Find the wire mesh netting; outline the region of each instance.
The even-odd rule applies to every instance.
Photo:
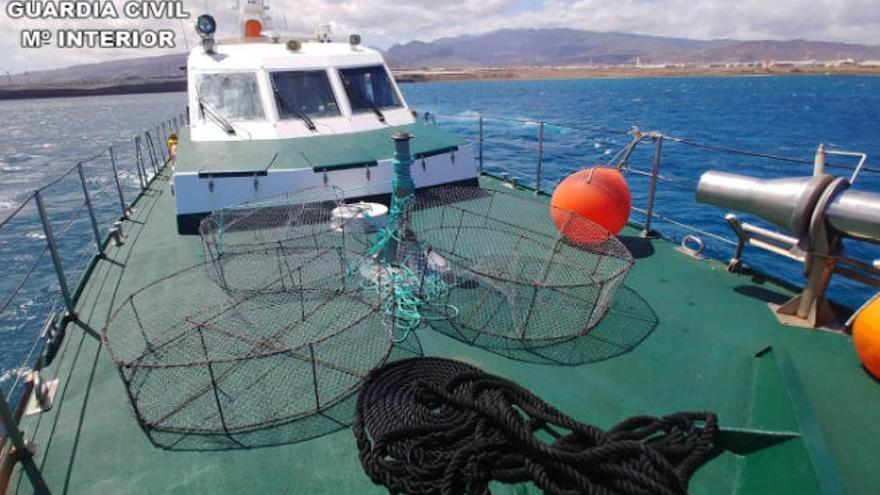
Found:
[[[633,262],[629,251],[607,230],[576,214],[551,208],[546,204],[515,193],[466,187],[442,187],[419,193],[411,209],[404,239],[398,247],[399,257],[419,279],[418,291],[432,301],[424,310],[435,315],[426,318],[433,328],[482,347],[493,348],[521,348],[548,344],[586,334],[602,320]]]
[[[119,368],[139,420],[146,429],[181,433],[235,435],[279,425],[325,410],[348,397],[368,374],[387,359],[391,351],[390,328],[384,319],[383,302],[378,293],[343,290],[347,282],[337,277],[335,283],[322,286],[310,283],[290,287],[285,291],[254,291],[238,297],[211,281],[204,266],[199,265],[171,275],[132,294],[116,311],[102,334],[109,353]]]
[[[217,211],[201,222],[199,230],[209,273],[220,286],[228,290],[245,291],[285,290],[302,281],[317,281],[327,267],[320,263],[317,272],[309,267],[309,256],[315,256],[332,263],[334,252],[339,269],[333,272],[345,271],[347,260],[343,252],[364,252],[367,246],[367,233],[375,229],[374,221],[368,215],[360,214],[357,205],[345,205],[343,190],[331,186],[309,189]]]
[[[633,260],[626,249],[610,232],[570,212],[549,210],[547,204],[506,192],[459,187],[444,187],[421,191],[405,204],[401,223],[385,226],[386,247],[376,256],[369,256],[371,242],[377,242],[375,219],[344,203],[343,191],[327,186],[215,212],[200,227],[206,262],[169,276],[131,295],[114,313],[103,333],[107,349],[120,370],[139,420],[149,433],[159,432],[164,443],[168,434],[225,437],[208,445],[252,446],[268,428],[300,438],[311,436],[291,424],[321,429],[347,423],[333,418],[348,411],[347,401],[372,369],[377,368],[408,344],[410,332],[424,323],[473,344],[495,349],[526,348],[568,341],[593,329],[604,317]],[[540,357],[542,361],[554,361],[557,351]],[[560,356],[559,361],[574,361],[584,356]]]

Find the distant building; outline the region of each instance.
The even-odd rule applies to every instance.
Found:
[[[771,61],[769,67],[786,68],[811,67],[818,65],[817,60],[801,60],[799,61]]]
[[[856,63],[854,59],[848,58],[850,59],[843,59],[839,60],[831,61],[827,63],[827,66],[837,67],[844,66],[851,66],[856,65]]]

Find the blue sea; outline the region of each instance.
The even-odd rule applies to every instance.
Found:
[[[478,114],[484,114],[485,170],[509,173],[525,184],[535,185],[539,124],[509,120],[545,120],[541,188],[549,191],[566,175],[581,168],[609,162],[629,141],[626,131],[633,127],[709,145],[745,149],[811,161],[819,142],[840,150],[867,152],[871,156],[866,165],[880,168],[880,78],[818,76],[806,77],[665,78],[424,83],[401,86],[411,107],[431,113],[438,124],[476,141]],[[132,201],[139,190],[134,164],[133,136],[150,130],[155,137],[155,125],[184,111],[184,93],[0,102],[0,224],[31,191],[58,176],[79,161],[103,152],[83,165],[98,213],[102,236],[119,214],[119,199],[105,150],[113,144],[122,177],[121,185],[127,201]],[[47,311],[58,306],[58,286],[45,249],[45,238],[32,201],[0,230],[0,390],[7,393],[16,381],[20,367],[30,353]],[[666,139],[662,147],[660,172],[665,179],[658,184],[653,228],[676,242],[693,231],[680,225],[696,226],[710,256],[725,260],[732,255],[732,246],[715,236],[733,239],[722,210],[695,204],[693,187],[702,172],[715,169],[770,178],[811,174],[811,166],[699,148]],[[59,246],[68,283],[73,289],[95,247],[83,205],[80,180],[75,172],[44,192],[53,230],[60,235]],[[784,258],[746,249],[745,261],[794,283],[802,282],[801,266]],[[831,287],[832,298],[856,307],[871,295],[871,289],[837,277]],[[634,152],[628,165],[634,170],[649,171],[655,144],[645,141]],[[628,175],[636,208],[646,208],[648,179],[635,173]],[[866,171],[853,187],[873,191],[880,191],[880,174]],[[880,257],[879,249],[848,244],[851,254],[872,260]],[[829,161],[839,166],[828,171],[848,176],[854,159],[831,157]],[[20,288],[21,276],[33,268],[33,273]],[[644,215],[635,211],[632,220],[644,222]]]

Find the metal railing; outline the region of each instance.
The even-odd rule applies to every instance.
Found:
[[[44,185],[27,194],[0,222],[0,246],[7,246],[0,255],[14,261],[3,275],[0,287],[0,322],[15,328],[16,332],[36,332],[30,350],[22,363],[0,367],[0,376],[13,383],[7,388],[0,388],[0,461],[0,472],[12,449],[16,452],[16,460],[25,461],[33,454],[18,426],[37,374],[50,362],[62,339],[64,326],[77,318],[76,305],[91,271],[112,239],[119,239],[119,221],[129,218],[133,207],[170,158],[164,148],[170,134],[186,123],[186,115],[179,115],[136,137],[131,145],[111,146],[92,157],[79,161]],[[35,465],[25,469],[35,487],[44,486]],[[42,308],[50,315],[41,327],[36,327],[34,313]],[[7,440],[12,440],[7,450]]]
[[[661,205],[668,208],[673,192],[677,201],[688,195],[693,198],[700,173],[712,168],[736,168],[754,161],[753,166],[761,176],[767,171],[785,175],[792,175],[791,165],[797,167],[797,174],[811,175],[817,159],[791,157],[666,135],[658,132],[645,132],[636,128],[620,129],[470,113],[462,116],[426,114],[425,121],[452,128],[456,132],[470,134],[469,142],[474,146],[479,170],[507,181],[531,187],[537,194],[544,194],[555,187],[548,177],[548,163],[561,148],[564,152],[554,160],[555,169],[563,177],[577,169],[593,165],[615,166],[632,178],[633,210],[639,217],[629,223],[642,230],[642,235],[661,235],[655,229],[657,222],[670,227],[683,239],[697,235],[714,242],[716,246],[708,244],[709,252],[720,258],[740,244],[739,239],[730,236],[731,231],[721,215],[712,225],[698,225],[662,211]],[[828,150],[820,144],[824,168],[851,171],[853,181],[871,173],[876,180],[880,169],[866,166],[867,154]],[[824,154],[858,159],[857,165],[825,162]],[[675,166],[685,160],[706,161],[706,168]],[[582,157],[582,161],[573,160],[573,154]],[[706,154],[713,155],[712,161],[705,159]],[[672,234],[668,229],[664,229],[663,235]],[[741,164],[741,158],[748,158],[748,162]],[[639,184],[637,178],[643,179],[646,183]]]

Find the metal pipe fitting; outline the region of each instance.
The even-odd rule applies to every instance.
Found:
[[[800,238],[806,235],[813,210],[821,194],[832,181],[832,177],[828,175],[805,177],[774,179],[762,179],[716,171],[710,171],[703,174],[698,184],[696,198],[698,202],[754,214],[778,226]]]

